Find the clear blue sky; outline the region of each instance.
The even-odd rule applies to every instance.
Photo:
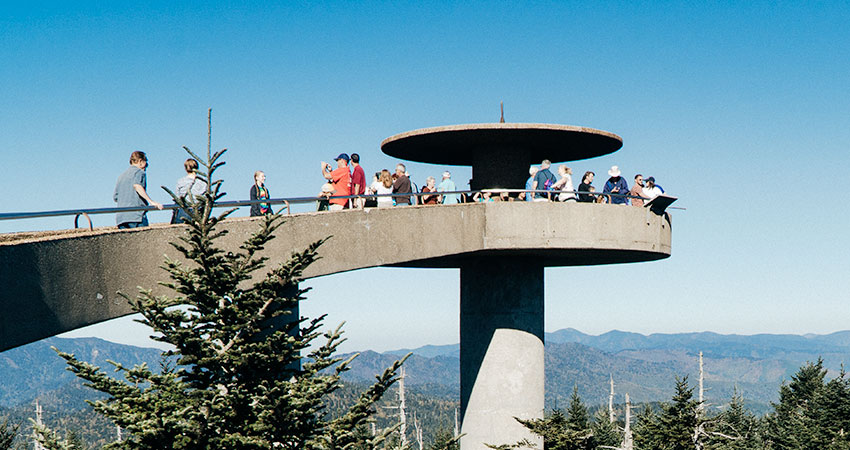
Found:
[[[167,200],[159,185],[172,186],[182,172],[183,144],[201,152],[206,146],[206,109],[213,108],[213,146],[230,148],[223,174],[228,199],[247,199],[253,171],[263,169],[273,196],[309,196],[320,190],[319,163],[343,152],[360,152],[367,174],[395,164],[378,149],[383,138],[420,127],[497,121],[502,100],[508,122],[538,122],[587,126],[622,135],[624,148],[611,156],[573,163],[574,174],[593,169],[599,176],[616,163],[630,180],[636,172],[654,176],[688,211],[674,211],[673,257],[660,262],[588,268],[553,268],[546,271],[546,330],[573,327],[592,334],[618,329],[648,333],[710,330],[725,333],[826,333],[850,328],[849,209],[845,188],[850,161],[850,2],[465,2],[461,4],[409,2],[285,2],[284,6],[212,1],[188,4],[117,2],[2,2],[0,19],[0,212],[112,206],[113,185],[134,149],[149,153],[148,186],[155,200]],[[458,271],[445,270],[372,269],[309,281],[314,288],[302,310],[307,315],[329,312],[329,324],[347,321],[348,349],[386,349],[458,342]],[[0,232],[70,227],[71,218],[0,223]],[[132,341],[123,321],[95,329],[95,334]],[[412,163],[409,168],[417,184],[446,168]],[[113,217],[97,216],[95,226],[113,225]],[[469,169],[454,167],[455,179],[466,180]],[[151,221],[166,221],[169,215],[159,212]]]

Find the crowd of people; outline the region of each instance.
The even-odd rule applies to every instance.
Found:
[[[437,185],[435,177],[428,176],[421,190],[412,181],[404,164],[398,164],[392,174],[387,168],[373,174],[372,183],[366,184],[365,173],[360,163],[360,157],[356,152],[350,156],[343,152],[334,159],[337,168],[326,162],[321,162],[321,174],[326,181],[317,195],[319,211],[328,210],[332,211],[350,208],[361,208],[370,207],[383,208],[415,204],[451,204],[460,202],[460,194],[452,192],[457,190],[449,171],[443,172],[441,183]],[[354,198],[345,198],[351,196],[363,196]]]
[[[609,178],[605,183],[601,193],[597,193],[596,188],[592,185],[595,175],[592,171],[586,171],[577,189],[573,188],[572,169],[565,165],[560,165],[558,169],[559,179],[549,170],[552,163],[548,160],[543,160],[539,167],[533,166],[529,169],[529,177],[526,182],[525,191],[535,191],[519,193],[519,198],[528,201],[571,201],[591,203],[606,203],[639,206],[644,206],[644,202],[652,199],[664,193],[663,189],[655,183],[655,177],[649,176],[645,181],[642,174],[635,174],[633,187],[630,189],[618,166],[612,166],[608,172]]]
[[[421,190],[412,181],[404,164],[397,164],[392,174],[387,168],[375,173],[370,184],[366,183],[365,173],[358,154],[341,153],[334,159],[336,168],[327,162],[321,161],[321,173],[324,183],[318,195],[318,211],[336,211],[345,209],[384,208],[417,204],[428,205],[502,201],[567,202],[604,203],[639,206],[665,192],[652,176],[645,179],[642,174],[636,174],[631,189],[617,166],[611,167],[601,193],[597,192],[593,184],[595,172],[585,171],[578,189],[574,187],[571,168],[561,164],[557,170],[558,176],[552,173],[550,160],[543,160],[539,166],[532,166],[523,191],[498,188],[459,193],[449,171],[444,171],[439,185],[433,176],[427,177]],[[144,152],[136,151],[131,154],[129,168],[118,177],[113,200],[121,207],[133,208],[150,205],[162,210],[163,205],[152,200],[146,192],[146,178],[147,158]],[[190,158],[184,162],[185,176],[177,181],[175,196],[185,199],[202,195],[207,189],[206,183],[197,177],[198,162]],[[257,170],[249,194],[251,202],[250,216],[260,216],[272,213],[269,190],[265,186],[265,173]],[[116,219],[119,228],[133,228],[147,226],[148,222],[144,211],[117,212]],[[172,223],[181,223],[189,217],[187,211],[177,207],[172,216]]]

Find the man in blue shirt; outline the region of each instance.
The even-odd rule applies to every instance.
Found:
[[[120,175],[117,181],[113,197],[118,207],[142,207],[149,204],[160,210],[164,209],[163,205],[152,200],[146,192],[146,169],[148,162],[145,153],[140,151],[134,151],[130,158],[130,167]],[[119,229],[143,227],[148,225],[145,211],[134,211],[120,212],[116,214],[116,222]]]
[[[529,177],[526,182],[525,186],[525,190],[529,191],[533,189],[534,178],[538,171],[538,168],[535,166],[531,166],[529,169]],[[529,192],[523,192],[518,196],[526,201],[533,201],[533,193]]]
[[[442,175],[442,181],[437,187],[438,192],[448,192],[457,191],[455,183],[451,179],[451,175],[449,171],[445,171]],[[444,194],[442,197],[442,204],[455,204],[459,203],[459,194]]]
[[[556,178],[549,169],[551,162],[547,159],[541,162],[540,168],[535,176],[532,185],[532,190],[550,190],[552,185],[556,182]],[[550,200],[550,194],[539,192],[534,194],[534,201],[546,201]]]
[[[616,195],[611,195],[609,202],[613,204],[622,204],[627,205],[629,204],[629,200],[627,196],[629,193],[629,188],[627,183],[624,178],[620,176],[622,174],[617,166],[612,166],[608,173],[610,177],[606,182],[603,189],[603,194],[618,194]]]

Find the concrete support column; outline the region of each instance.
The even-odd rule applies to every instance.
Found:
[[[461,411],[462,421],[461,432],[466,435],[460,441],[462,450],[486,449],[485,444],[513,444],[525,437],[542,448],[542,440],[532,435],[514,417],[523,419],[542,418],[544,410],[544,284],[543,265],[529,258],[514,258],[493,256],[473,260],[461,267],[460,323]]]

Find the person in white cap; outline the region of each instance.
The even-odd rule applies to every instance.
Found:
[[[451,175],[449,171],[445,171],[442,175],[442,180],[436,189],[440,192],[451,192],[457,190],[455,183],[451,179]],[[442,204],[455,204],[459,203],[459,194],[446,194],[442,196]]]
[[[629,201],[628,197],[629,189],[628,185],[624,178],[620,177],[621,173],[618,166],[614,165],[608,172],[610,177],[606,182],[603,189],[603,194],[615,194],[610,196],[610,203],[628,205]]]

